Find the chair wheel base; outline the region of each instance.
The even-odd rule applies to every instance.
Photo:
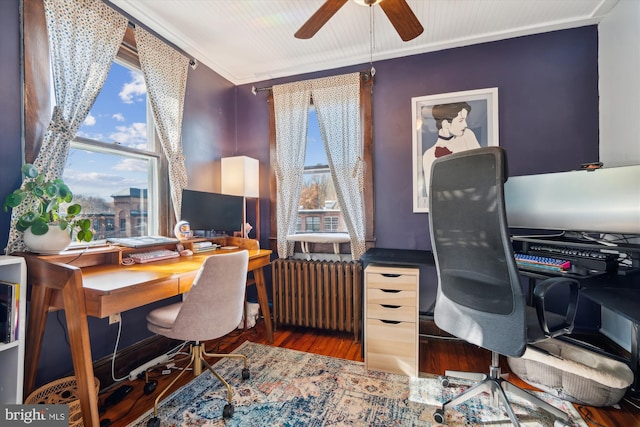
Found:
[[[228,419],[228,418],[232,418],[234,413],[234,406],[231,404],[226,404],[223,409],[223,418]]]
[[[444,410],[442,409],[436,409],[433,415],[434,422],[441,424],[445,424],[445,417]]]
[[[147,427],[160,427],[161,423],[160,424],[160,420],[158,417],[154,417],[150,419],[147,424]]]
[[[244,368],[242,371],[242,379],[245,380],[249,379],[250,377],[250,372],[249,368]]]

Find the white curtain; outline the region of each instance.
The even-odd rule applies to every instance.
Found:
[[[293,254],[293,244],[287,241],[286,236],[295,232],[298,210],[299,199],[302,183],[306,147],[306,143],[310,97],[310,86],[308,82],[297,82],[283,85],[276,85],[272,86],[274,105],[276,136],[276,148],[275,171],[277,182],[277,248],[279,258],[286,258]]]
[[[363,148],[361,132],[360,107],[360,73],[353,73],[345,75],[334,76],[311,81],[313,98],[323,142],[325,146],[332,178],[343,217],[350,236],[352,258],[356,260],[366,252],[365,237],[364,200],[363,195],[364,184],[363,169]]]
[[[345,223],[350,236],[352,257],[356,260],[366,251],[363,187],[363,151],[360,114],[360,73],[343,75],[273,86],[273,93],[276,130],[277,222],[277,233],[278,255],[281,259],[293,255],[293,245],[285,239],[287,235],[295,233],[300,192],[303,178],[309,104],[311,96],[313,97],[323,141],[327,155],[332,178]]]
[[[168,162],[171,196],[176,220],[180,219],[182,199],[182,191],[187,185],[187,174],[181,141],[181,137],[184,101],[189,63],[189,59],[168,45],[136,25],[135,36],[139,58],[145,81],[151,105],[156,129]]]
[[[70,144],[90,110],[105,81],[127,27],[127,19],[99,0],[45,0],[44,4],[49,43],[56,104],[40,150],[34,162],[35,166],[50,180],[61,177],[63,172]],[[21,233],[14,228],[18,218],[26,211],[26,207],[18,207],[12,210],[11,225],[6,254],[25,249]]]

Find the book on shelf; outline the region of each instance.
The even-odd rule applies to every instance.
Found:
[[[20,285],[17,283],[13,283],[4,281],[0,281],[0,342],[9,343],[18,339],[19,329],[19,314],[20,292]]]

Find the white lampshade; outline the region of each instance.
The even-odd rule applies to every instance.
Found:
[[[234,157],[221,158],[221,192],[224,194],[242,196],[251,198],[255,198],[259,197],[259,160],[244,156],[238,156]]]

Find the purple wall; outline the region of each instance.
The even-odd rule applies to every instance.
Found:
[[[0,203],[4,203],[4,197],[20,185],[21,179],[20,169],[22,160],[21,141],[21,95],[20,62],[20,41],[19,0],[0,1],[0,59],[0,191]],[[7,245],[10,220],[10,213],[5,213],[0,209],[0,250],[4,249]]]
[[[508,151],[510,175],[565,171],[577,168],[580,163],[598,160],[598,111],[597,26],[585,27],[477,45],[374,63],[376,70],[373,106],[374,135],[375,233],[378,247],[418,249],[430,248],[427,213],[414,214],[412,206],[412,130],[411,97],[494,87],[499,87],[499,127],[500,145]],[[268,111],[264,93],[253,96],[250,91],[252,85],[245,85],[238,88],[238,144],[242,153],[257,157],[264,166],[269,161],[268,140]],[[256,83],[257,87],[368,69],[368,63],[359,66]],[[262,234],[268,234],[268,183],[263,180],[261,192],[263,219]],[[269,179],[264,170],[260,178]]]

